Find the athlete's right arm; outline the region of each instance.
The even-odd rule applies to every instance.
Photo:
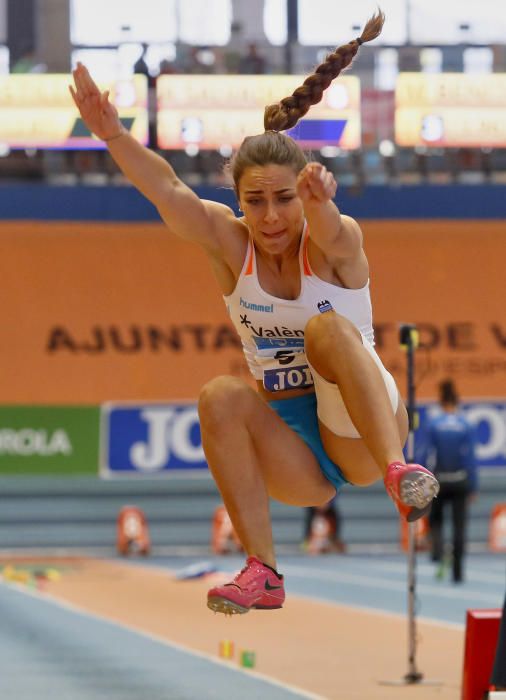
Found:
[[[211,202],[205,203],[188,187],[181,181],[167,161],[135,140],[122,125],[116,109],[109,101],[109,91],[101,93],[85,66],[79,63],[73,74],[75,87],[69,86],[74,101],[87,127],[99,138],[105,141],[113,158],[123,173],[134,186],[156,206],[162,218],[172,232],[188,240],[199,243],[208,249],[217,251],[219,244],[216,228],[216,217],[225,216],[228,208]]]

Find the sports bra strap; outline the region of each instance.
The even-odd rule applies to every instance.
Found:
[[[246,254],[246,258],[244,266],[244,276],[250,276],[254,274],[254,245],[250,236],[248,239],[248,245]]]
[[[302,266],[303,272],[305,276],[312,276],[313,274],[309,262],[307,249],[309,240],[309,228],[307,225],[303,233],[302,254]]]

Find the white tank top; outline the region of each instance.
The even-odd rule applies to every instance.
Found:
[[[258,279],[254,244],[250,236],[244,263],[234,291],[224,299],[232,321],[241,339],[246,360],[255,379],[261,380],[268,391],[295,389],[311,386],[313,382],[304,350],[304,329],[311,316],[331,309],[350,320],[370,342],[374,344],[369,281],[361,289],[346,289],[327,282],[316,276],[310,267],[307,253],[308,229],[305,225],[299,251],[299,262],[301,278],[300,296],[292,301],[273,296],[262,289]]]

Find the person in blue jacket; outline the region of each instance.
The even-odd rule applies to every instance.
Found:
[[[429,517],[433,561],[442,563],[444,550],[443,531],[443,515],[447,503],[451,505],[453,533],[452,562],[452,571],[453,581],[457,583],[463,581],[463,560],[465,549],[468,505],[476,496],[478,485],[475,452],[475,433],[473,427],[459,408],[459,397],[453,381],[446,379],[439,383],[439,401],[442,410],[429,421],[427,433],[427,466],[431,468],[441,485],[439,498],[434,501]]]

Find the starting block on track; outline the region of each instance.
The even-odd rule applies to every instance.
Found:
[[[150,551],[151,547],[149,532],[146,516],[140,508],[130,505],[125,505],[120,511],[117,520],[117,552],[125,556],[132,554],[148,555]]]
[[[337,537],[337,519],[335,513],[332,511],[321,509],[316,509],[311,521],[309,535],[307,541],[307,552],[311,554],[320,554],[332,552],[344,552],[346,548],[344,543]]]
[[[232,552],[238,552],[242,551],[242,545],[236,533],[228,513],[224,505],[220,505],[215,510],[212,523],[211,536],[211,549],[214,554],[226,554]]]
[[[462,700],[483,700],[490,686],[490,678],[494,661],[502,612],[502,609],[475,609],[467,611],[462,688]]]
[[[500,503],[495,505],[490,516],[489,535],[489,550],[496,552],[506,552],[506,503]]]

